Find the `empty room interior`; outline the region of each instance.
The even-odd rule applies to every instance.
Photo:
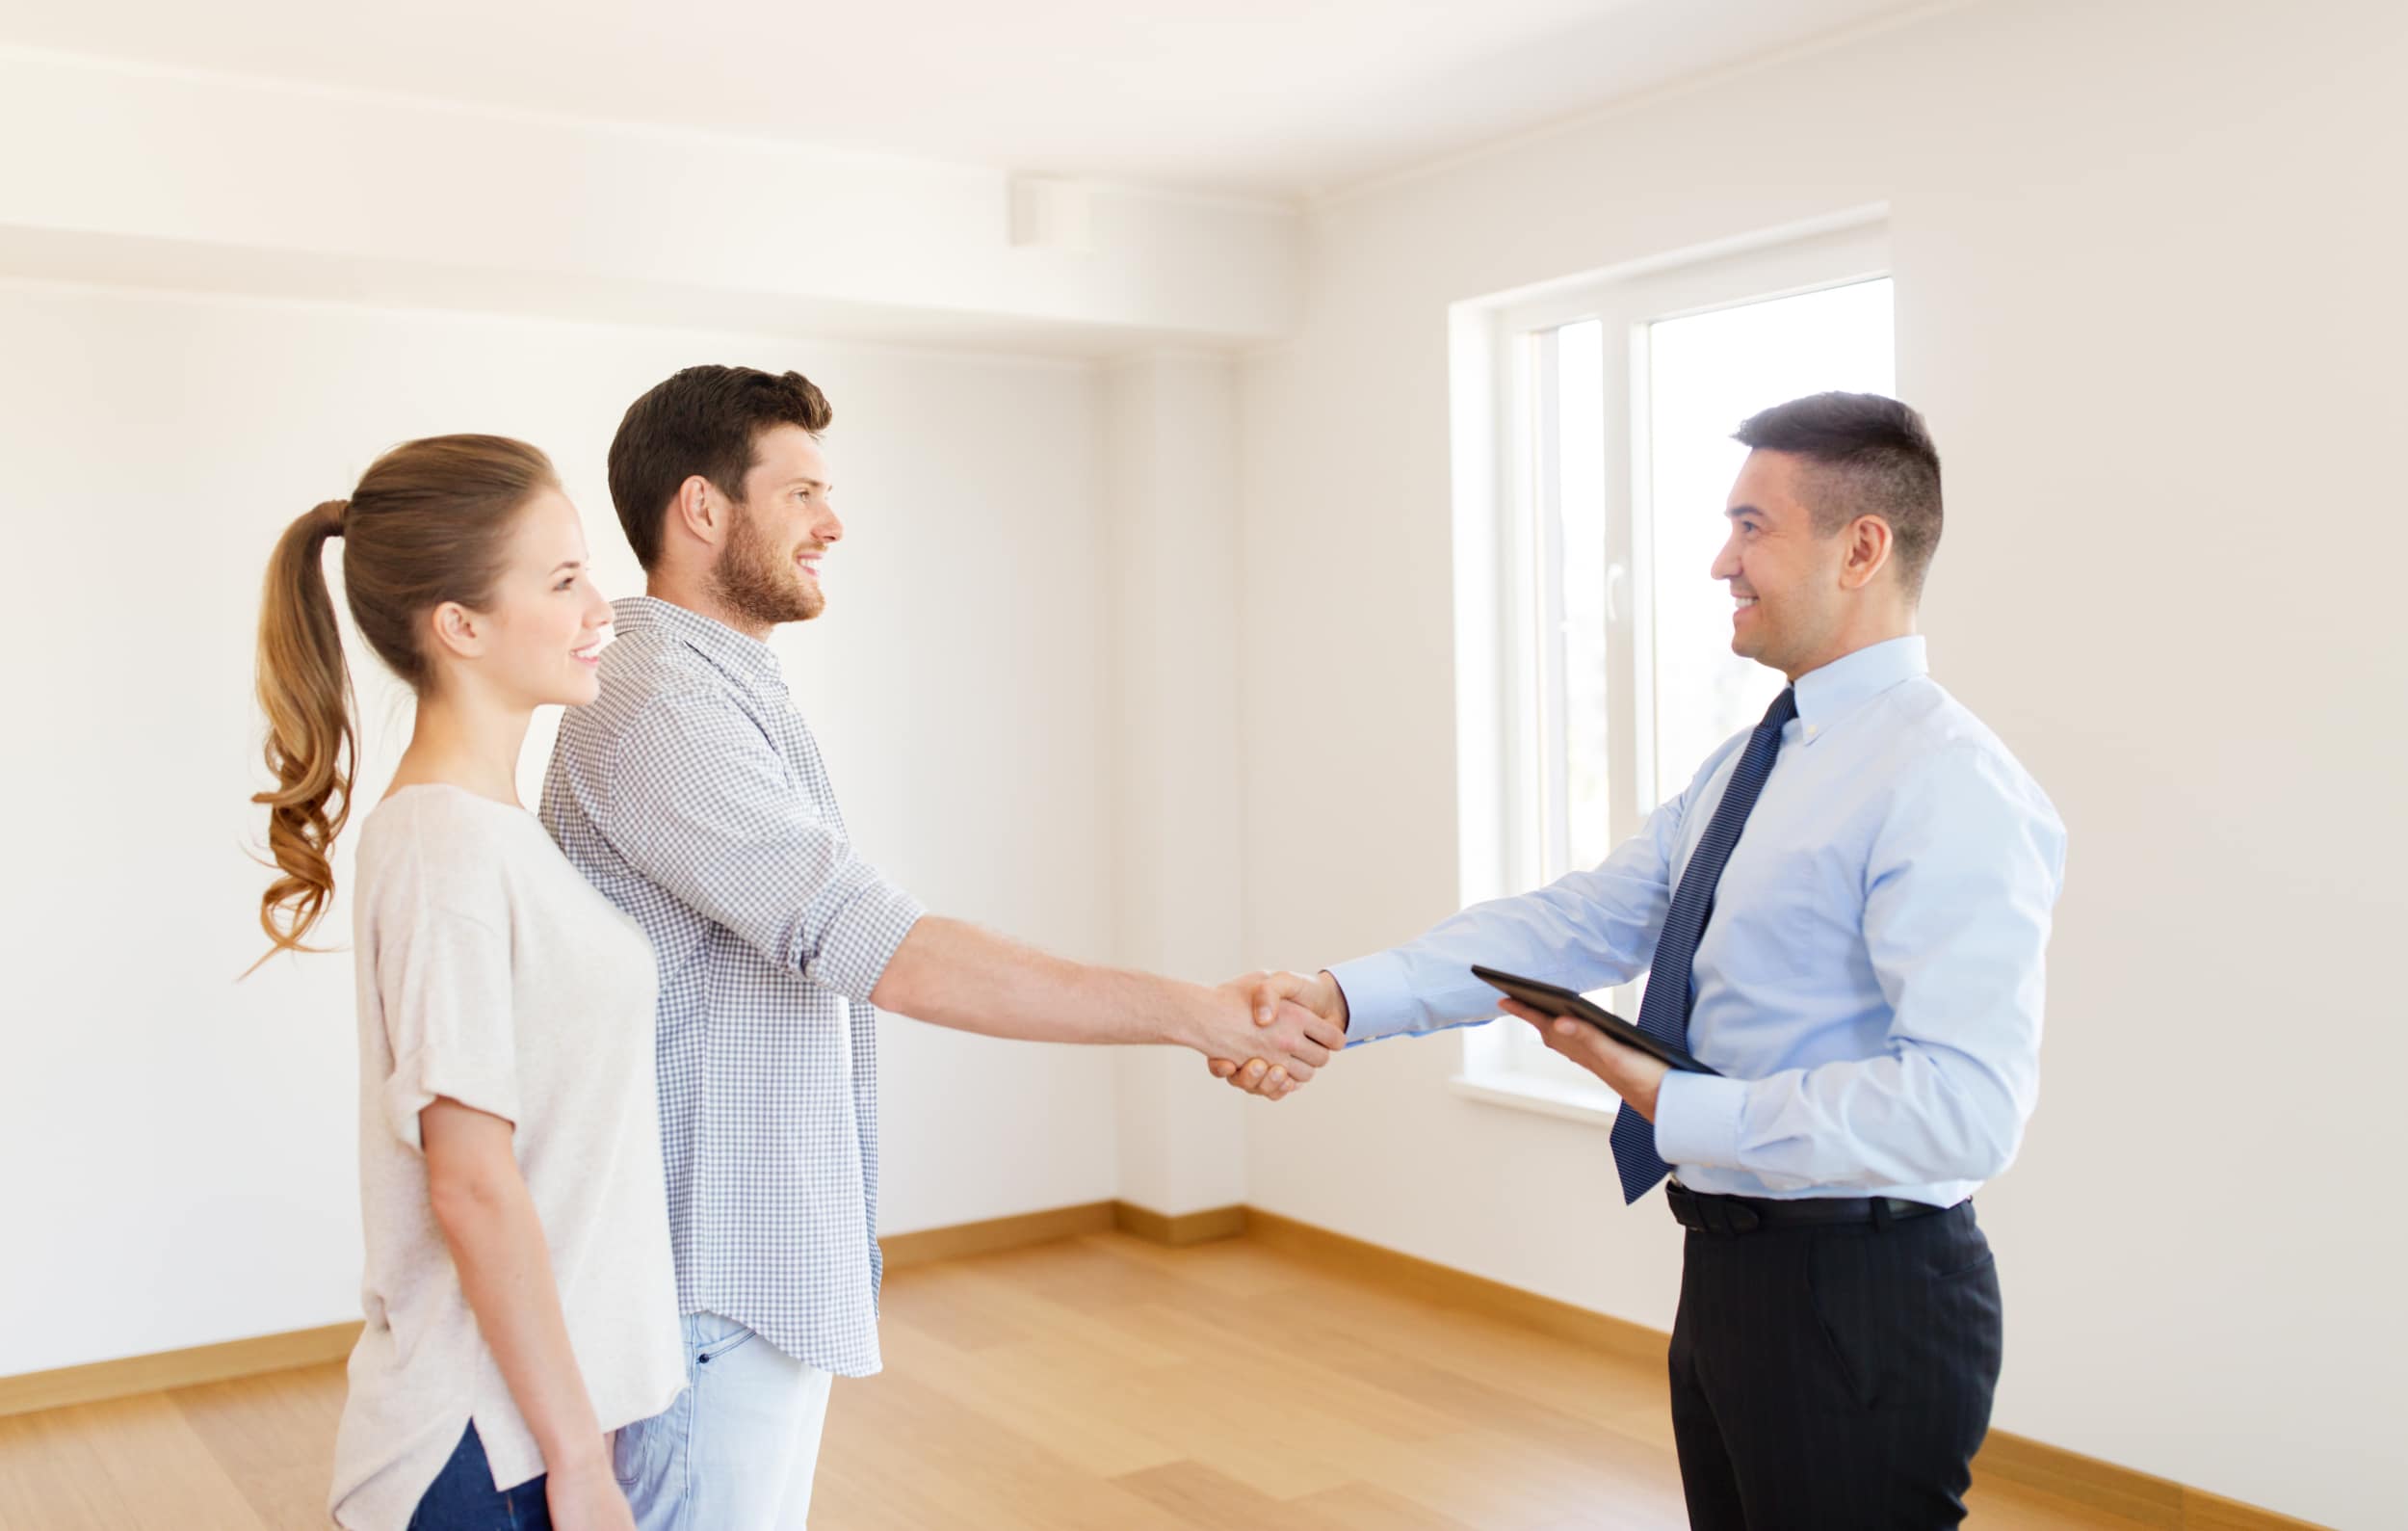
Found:
[[[1555,1531],[2407,1526],[2408,1239],[2394,1204],[2408,1012],[2384,955],[2408,928],[2397,447],[2408,438],[2408,10],[2386,0],[1269,0],[620,7],[435,0],[402,9],[96,0],[0,11],[0,476],[14,542],[0,1081],[0,1531]]]

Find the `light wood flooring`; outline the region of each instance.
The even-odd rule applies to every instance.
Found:
[[[1342,1267],[1242,1238],[1178,1250],[1109,1233],[899,1271],[887,1285],[884,1374],[837,1386],[821,1461],[813,1526],[822,1531],[1642,1531],[1684,1525],[1661,1365],[1586,1348],[1372,1280]],[[0,1531],[275,1531],[325,1527],[324,1498],[344,1375],[332,1364],[0,1420]],[[2017,1489],[1976,1487],[1971,1525],[1987,1531],[2133,1525]]]

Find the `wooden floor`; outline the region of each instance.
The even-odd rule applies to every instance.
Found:
[[[890,1280],[883,1328],[888,1369],[875,1380],[838,1383],[821,1462],[814,1531],[1636,1531],[1684,1525],[1661,1365],[1588,1350],[1243,1239],[1176,1251],[1115,1233],[906,1270]],[[0,1531],[249,1531],[320,1527],[343,1370],[325,1366],[0,1420]],[[1971,1525],[1992,1531],[2130,1525],[2025,1493],[1976,1487]]]

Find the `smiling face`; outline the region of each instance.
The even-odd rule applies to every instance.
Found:
[[[1712,577],[1727,582],[1734,599],[1732,648],[1737,653],[1796,678],[1841,651],[1850,617],[1850,594],[1864,582],[1849,579],[1849,529],[1845,526],[1820,534],[1804,495],[1815,464],[1793,454],[1758,449],[1747,457],[1727,502],[1730,535],[1712,567]]]
[[[755,439],[753,463],[744,479],[742,499],[729,505],[730,527],[710,573],[713,593],[734,615],[762,627],[813,620],[826,608],[821,578],[822,560],[846,530],[832,508],[829,467],[820,444],[798,425],[777,424],[763,430]]]
[[[516,515],[502,568],[483,609],[472,616],[479,640],[474,656],[482,683],[508,700],[530,706],[590,703],[598,693],[598,660],[612,621],[612,608],[591,580],[582,522],[572,503],[556,488],[539,489]]]

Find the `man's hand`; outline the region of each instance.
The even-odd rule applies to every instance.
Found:
[[[1344,1044],[1343,1029],[1309,1008],[1290,1000],[1260,996],[1258,977],[1247,977],[1202,991],[1198,1034],[1188,1041],[1217,1065],[1229,1055],[1250,1055],[1256,1094],[1279,1099],[1302,1084]]]
[[[1594,1027],[1574,1019],[1549,1016],[1516,1001],[1506,1000],[1501,1010],[1534,1025],[1546,1046],[1596,1075],[1651,1123],[1655,1121],[1661,1084],[1670,1069],[1648,1054],[1612,1040]]]
[[[1245,990],[1254,1009],[1257,1026],[1271,1026],[1284,1012],[1301,1007],[1322,1022],[1322,1035],[1335,1034],[1332,1050],[1342,1048],[1349,1016],[1346,997],[1333,977],[1325,970],[1310,977],[1291,972],[1263,972],[1234,981],[1228,986]],[[1293,1091],[1296,1083],[1284,1077],[1280,1069],[1260,1056],[1260,1045],[1236,1050],[1230,1057],[1211,1057],[1208,1067],[1213,1075],[1246,1093],[1276,1100]],[[1235,1059],[1241,1052],[1250,1058],[1243,1067]]]

